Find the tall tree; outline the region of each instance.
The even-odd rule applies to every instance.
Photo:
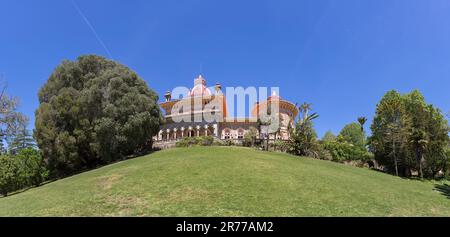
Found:
[[[404,102],[401,95],[395,91],[388,91],[377,106],[375,118],[371,127],[372,131],[372,136],[369,143],[371,148],[375,155],[375,158],[379,163],[388,167],[394,167],[396,176],[399,176],[399,162],[407,169],[408,169],[410,163],[407,158],[408,154],[407,150],[408,144],[408,132],[410,128],[410,120],[404,106]]]
[[[1,151],[4,155],[6,148],[5,150],[4,145],[12,140],[15,134],[18,134],[20,130],[28,120],[26,116],[21,113],[17,111],[19,103],[19,99],[16,97],[12,97],[7,94],[7,85],[6,81],[2,78],[0,78],[0,143]]]
[[[371,127],[372,133],[369,144],[371,149],[375,153],[375,157],[379,163],[390,167],[393,163],[398,174],[398,168],[402,170],[402,175],[409,176],[411,169],[418,170],[420,177],[434,177],[438,172],[446,169],[446,160],[445,149],[449,140],[448,134],[449,130],[448,123],[441,111],[435,108],[431,105],[426,104],[424,98],[418,90],[405,95],[401,95],[395,91],[389,91],[382,99],[378,105],[375,118]],[[390,161],[384,158],[391,157]]]
[[[12,140],[8,146],[9,152],[9,153],[13,155],[17,155],[22,150],[28,149],[29,148],[34,149],[36,148],[36,144],[34,139],[32,136],[31,132],[25,127],[17,134],[15,134]]]
[[[35,135],[38,144],[49,164],[53,175],[65,175],[82,169],[95,167],[124,157],[146,148],[150,139],[158,132],[162,119],[161,111],[157,103],[158,97],[137,74],[125,66],[98,56],[90,55],[80,57],[75,61],[65,61],[56,68],[39,92],[39,98],[40,106],[36,112]]]

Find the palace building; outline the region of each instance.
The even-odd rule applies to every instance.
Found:
[[[215,85],[213,90],[208,88],[205,79],[200,75],[194,81],[194,86],[184,98],[172,98],[170,90],[164,95],[165,101],[159,104],[165,113],[164,118],[164,123],[161,127],[158,135],[154,137],[154,145],[162,148],[175,145],[175,142],[186,137],[211,136],[219,140],[231,140],[237,143],[243,142],[244,136],[252,126],[262,133],[257,135],[261,138],[269,136],[269,140],[285,140],[289,139],[289,128],[294,126],[295,119],[298,114],[298,109],[295,104],[283,99],[275,93],[264,101],[256,102],[251,110],[251,116],[244,118],[228,117],[227,102],[226,97],[222,90],[222,86],[218,83]],[[277,115],[279,123],[279,128],[276,132],[264,134],[261,128],[261,118],[271,108],[272,104],[278,105]]]

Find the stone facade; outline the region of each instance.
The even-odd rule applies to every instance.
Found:
[[[271,96],[265,101],[257,103],[253,107],[251,116],[247,118],[234,118],[228,117],[226,98],[222,92],[222,88],[220,84],[216,84],[214,88],[214,92],[207,88],[205,79],[200,76],[194,80],[194,86],[189,92],[187,98],[173,99],[170,91],[164,95],[165,101],[159,104],[165,112],[165,124],[161,126],[159,134],[153,138],[155,147],[166,148],[174,145],[176,141],[187,137],[212,136],[216,139],[223,140],[232,140],[238,143],[244,139],[244,135],[248,132],[251,127],[258,128],[261,111],[267,110],[269,105],[276,103],[280,109],[278,114],[280,125],[278,132],[268,135],[271,140],[279,139],[284,140],[289,139],[289,127],[293,127],[298,110],[294,104],[281,98],[275,94]],[[262,138],[266,136],[261,128],[262,134],[256,135]]]

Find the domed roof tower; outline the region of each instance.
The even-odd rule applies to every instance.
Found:
[[[194,86],[190,91],[189,96],[193,97],[202,96],[210,96],[212,95],[211,91],[207,88],[206,84],[206,80],[201,76],[203,75],[199,75],[194,81]]]

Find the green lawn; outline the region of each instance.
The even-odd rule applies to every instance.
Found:
[[[450,199],[434,188],[440,182],[406,180],[367,169],[355,168],[335,163],[291,156],[286,154],[260,152],[245,148],[223,147],[196,147],[167,150],[131,160],[115,164],[58,181],[5,198],[0,198],[0,216],[264,216],[450,216]]]

